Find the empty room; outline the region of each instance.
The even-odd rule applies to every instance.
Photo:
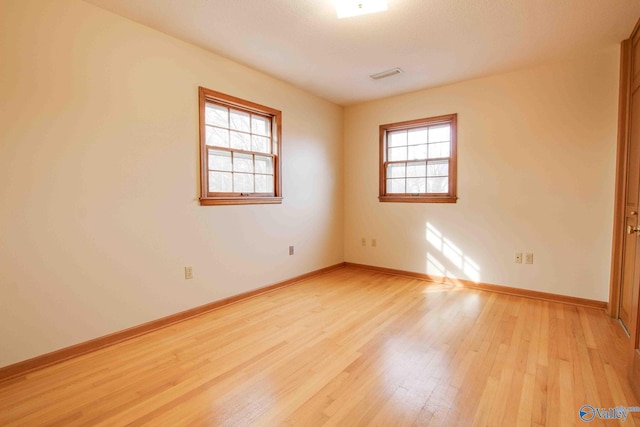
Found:
[[[640,425],[640,97],[640,1],[629,0],[0,0],[0,426],[148,425],[161,426],[511,426]]]

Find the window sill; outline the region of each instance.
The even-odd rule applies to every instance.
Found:
[[[206,198],[200,198],[200,206],[226,205],[237,205],[260,204],[282,204],[282,197],[242,197],[228,197]]]
[[[379,196],[379,202],[392,202],[415,203],[456,203],[458,198],[459,197],[446,195],[440,196],[413,196],[391,195],[386,196]]]

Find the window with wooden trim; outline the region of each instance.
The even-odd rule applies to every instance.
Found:
[[[281,112],[277,110],[238,98],[200,87],[199,92],[201,176],[201,205],[259,204],[270,203],[281,203]]]
[[[456,190],[457,168],[457,114],[440,116],[390,124],[380,126],[380,188],[379,201],[384,202],[424,202],[456,203],[457,199]]]

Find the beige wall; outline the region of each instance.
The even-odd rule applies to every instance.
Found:
[[[0,367],[15,362],[343,261],[342,108],[250,69],[84,3],[76,0],[24,0],[0,2],[0,287]],[[198,142],[197,89],[199,85],[283,110],[284,204],[276,206],[200,207],[198,203]],[[194,280],[183,280],[183,266],[193,265]],[[296,246],[296,254],[288,257],[288,245]]]
[[[349,107],[345,111],[345,261],[431,274],[606,301],[608,297],[617,120],[618,48],[612,48],[585,58],[494,76]],[[448,114],[458,113],[459,199],[458,204],[410,204],[378,202],[378,124]],[[514,264],[514,254],[518,252],[534,252],[534,265]],[[377,247],[361,246],[361,237],[377,238]]]

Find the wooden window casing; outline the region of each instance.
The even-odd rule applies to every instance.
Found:
[[[457,203],[457,114],[440,116],[382,125],[379,128],[380,147],[379,176],[379,201],[384,202],[445,203]],[[449,137],[445,138],[447,126],[449,130]]]
[[[282,203],[281,178],[281,129],[282,113],[278,110],[201,87],[199,92],[200,142],[201,193],[200,205],[273,204]]]

